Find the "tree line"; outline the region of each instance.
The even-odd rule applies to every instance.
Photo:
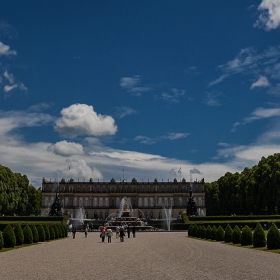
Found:
[[[262,157],[258,164],[250,168],[246,168],[240,173],[232,173],[228,172],[216,181],[205,184],[205,198],[207,213],[208,216],[217,215],[248,215],[252,214],[256,215],[261,214],[280,214],[280,153],[274,153],[276,154],[266,157],[268,158]]]
[[[41,211],[41,189],[37,189],[33,186],[29,185],[29,181],[26,175],[22,175],[19,173],[14,173],[7,167],[0,165],[0,215],[24,215],[39,214]]]

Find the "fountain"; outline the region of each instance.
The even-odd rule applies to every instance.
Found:
[[[80,207],[79,207],[76,214],[76,219],[80,221],[81,225],[83,222],[84,224],[85,214],[84,208]]]
[[[163,219],[165,219],[167,227],[167,230],[170,231],[170,227],[172,219],[172,207],[169,208],[171,209],[166,209],[164,206],[163,210],[164,208],[164,215]]]
[[[144,222],[138,218],[132,216],[133,210],[131,205],[125,196],[121,201],[119,211],[108,216],[105,222],[106,226],[111,229],[115,230],[116,226],[121,226],[125,224],[136,227],[136,230],[151,230],[154,228],[151,226],[149,226]]]

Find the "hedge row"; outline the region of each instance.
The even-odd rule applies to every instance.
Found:
[[[67,228],[62,224],[51,224],[53,225],[40,224],[36,227],[35,224],[22,226],[21,224],[12,225],[8,224],[2,232],[0,230],[0,251],[3,247],[8,248],[13,248],[16,246],[20,246],[24,244],[30,244],[50,240],[67,237],[68,235]]]
[[[241,244],[241,246],[253,245],[255,247],[263,247],[267,246],[267,249],[271,250],[274,249],[280,249],[280,233],[278,227],[273,223],[272,223],[267,234],[267,237],[265,237],[265,232],[261,224],[258,224],[253,232],[247,225],[241,230],[237,225],[232,229],[229,223],[225,229],[225,230],[220,226],[217,228],[215,225],[211,227],[209,224],[206,228],[204,225],[191,225],[188,230],[188,236],[195,237],[203,239],[209,239],[213,240],[227,242],[225,243]]]
[[[261,220],[265,221],[274,220],[278,220],[280,219],[280,215],[252,215],[242,216],[238,216],[234,215],[236,216],[190,216],[188,217],[189,221],[195,222],[193,221],[199,222],[212,220],[210,221],[223,221],[227,220],[230,221],[234,221],[241,220],[239,221],[248,220]]]

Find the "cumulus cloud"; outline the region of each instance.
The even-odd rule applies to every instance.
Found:
[[[117,126],[115,124],[114,119],[110,116],[105,116],[98,114],[94,111],[93,107],[85,104],[74,104],[67,108],[64,108],[61,112],[62,117],[56,121],[55,129],[59,132],[65,134],[70,134],[74,135],[79,134],[97,136],[111,135],[115,134],[117,130]]]
[[[256,87],[268,87],[270,84],[268,80],[265,76],[260,76],[258,80],[251,85],[251,89],[255,88]]]
[[[68,157],[68,156],[77,155],[83,155],[84,153],[83,146],[80,144],[72,142],[68,142],[64,140],[64,141],[57,142],[56,144],[52,145],[47,149],[55,154]]]
[[[15,80],[14,76],[12,75],[14,74],[9,74],[7,70],[4,71],[4,77],[11,83],[9,84],[13,84]]]
[[[0,41],[0,56],[5,55],[5,56],[16,55],[17,53],[16,51],[9,49],[11,48],[7,45],[6,45]]]
[[[262,0],[261,4],[259,5],[258,9],[260,12],[259,18],[258,19],[254,25],[254,27],[263,28],[267,31],[278,28],[280,24],[280,4],[279,0]]]
[[[201,174],[203,173],[196,168],[194,168],[189,171],[191,175],[192,174]]]

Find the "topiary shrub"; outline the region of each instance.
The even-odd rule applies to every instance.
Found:
[[[9,248],[14,248],[16,244],[16,237],[14,232],[10,224],[8,224],[3,231],[2,236],[3,234],[4,243],[4,247]]]
[[[271,250],[274,249],[280,249],[280,234],[278,229],[274,222],[272,223],[269,230],[267,234],[267,249]]]
[[[3,236],[1,230],[0,233],[0,249],[1,251],[4,245],[4,241]]]
[[[209,224],[206,228],[205,238],[207,239],[211,239],[211,227]]]
[[[15,227],[14,231],[16,238],[16,244],[17,246],[21,246],[23,244],[24,240],[24,236],[23,231],[20,224],[17,224]]]
[[[216,241],[224,241],[224,237],[225,233],[223,228],[220,226],[219,226],[216,233]]]
[[[54,240],[55,238],[55,232],[52,226],[51,225],[47,228],[49,228],[50,236],[50,240]]]
[[[32,232],[33,238],[33,243],[38,243],[39,239],[39,237],[37,229],[35,225],[36,224],[31,224],[30,228]]]
[[[193,230],[194,226],[192,225],[190,225],[188,229],[188,236],[192,236],[193,234]]]
[[[242,233],[240,229],[236,224],[233,230],[232,237],[232,243],[235,244],[240,244],[241,242],[241,233]]]
[[[61,224],[58,224],[56,225],[58,233],[58,238],[62,238],[63,236],[62,229],[61,228]]]
[[[252,232],[250,228],[246,225],[243,229],[241,235],[241,246],[253,245],[252,244]]]
[[[29,225],[26,225],[23,230],[24,238],[24,244],[32,244],[33,242],[33,236],[31,228],[30,229]]]
[[[216,226],[214,225],[211,230],[211,240],[216,240],[216,236],[217,230]]]
[[[265,247],[266,245],[266,239],[264,230],[260,224],[258,223],[256,226],[256,227],[253,233],[253,246],[256,247]]]
[[[59,234],[57,228],[55,224],[51,225],[52,229],[53,227],[54,233],[54,239],[58,239],[59,238]]]
[[[45,236],[45,231],[42,225],[40,225],[37,227],[38,237],[40,242],[44,242],[46,237]]]
[[[193,237],[197,237],[198,231],[198,227],[196,223],[194,226],[193,233]]]
[[[227,243],[232,242],[232,235],[233,231],[230,225],[231,224],[228,224],[225,230],[224,241]]]
[[[204,225],[202,226],[201,227],[200,234],[200,238],[203,239],[205,239],[206,233],[206,229]]]
[[[50,240],[50,232],[48,227],[45,223],[43,226],[43,228],[45,232],[45,240]]]
[[[64,233],[64,237],[67,237],[68,236],[68,232],[67,227],[66,225],[61,225],[62,228]]]

